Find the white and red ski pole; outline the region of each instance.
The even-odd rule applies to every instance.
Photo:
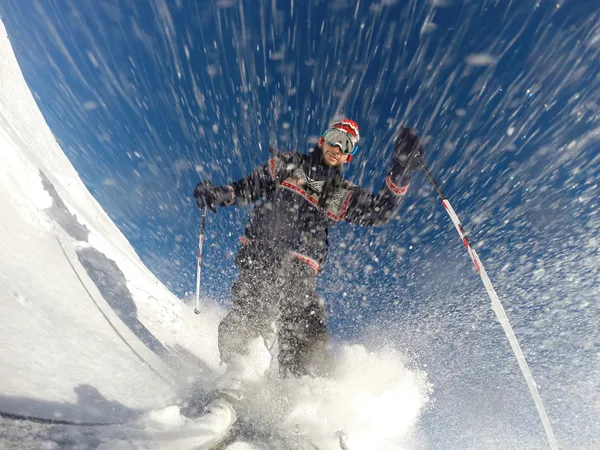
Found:
[[[464,244],[477,272],[480,276],[487,292],[491,300],[492,308],[506,335],[532,396],[550,445],[551,450],[558,450],[558,445],[556,440],[536,385],[523,353],[500,300],[477,254],[470,242],[457,215],[427,166],[420,155],[416,155],[415,157],[421,166],[426,176],[436,192],[449,215]]]
[[[203,248],[203,243],[205,234],[206,214],[206,205],[202,209],[201,227],[199,236],[198,255],[197,265],[196,288],[196,293],[194,313],[196,314],[200,314],[200,285],[202,264]]]

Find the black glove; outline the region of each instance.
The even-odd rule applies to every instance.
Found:
[[[212,212],[217,213],[216,206],[220,206],[233,203],[233,191],[225,187],[214,187],[210,181],[206,181],[198,184],[195,188],[194,193],[199,208],[208,207]]]
[[[394,160],[402,165],[405,171],[409,171],[411,172],[421,167],[420,159],[424,158],[424,148],[418,135],[412,130],[406,127],[402,127],[399,131],[394,144]]]

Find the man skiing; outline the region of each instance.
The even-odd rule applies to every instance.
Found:
[[[423,146],[416,134],[408,128],[401,128],[395,141],[394,156],[383,187],[375,195],[343,179],[342,167],[350,161],[358,150],[359,128],[355,121],[344,119],[334,123],[325,131],[309,154],[293,152],[276,154],[264,165],[257,168],[247,177],[218,188],[207,182],[197,184],[194,193],[199,207],[207,207],[215,213],[217,206],[254,204],[236,260],[240,275],[232,287],[232,309],[219,325],[218,344],[221,358],[228,366],[221,392],[227,400],[243,398],[245,379],[239,358],[248,352],[248,345],[253,338],[273,335],[272,323],[276,324],[279,369],[282,376],[324,375],[328,367],[326,348],[328,337],[325,305],[316,293],[316,277],[325,263],[328,250],[328,228],[342,220],[360,225],[373,226],[387,223],[396,215],[408,186],[412,172],[419,167],[417,156],[424,156]],[[234,411],[231,420],[235,421]]]

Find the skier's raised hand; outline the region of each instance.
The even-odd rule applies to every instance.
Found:
[[[418,135],[411,129],[403,126],[399,131],[394,144],[394,159],[405,166],[405,170],[412,171],[420,167],[419,157],[423,158],[425,153],[423,145]]]

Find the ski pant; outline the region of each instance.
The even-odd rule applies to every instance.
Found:
[[[232,286],[232,309],[219,325],[218,343],[222,361],[228,363],[235,354],[246,354],[250,340],[260,336],[266,338],[273,335],[272,322],[276,325],[279,351],[278,356],[279,369],[282,376],[322,375],[327,364],[326,347],[328,339],[325,306],[316,293],[316,272],[309,266],[300,260],[268,254],[249,245],[243,245],[236,259],[239,270],[239,277]]]

